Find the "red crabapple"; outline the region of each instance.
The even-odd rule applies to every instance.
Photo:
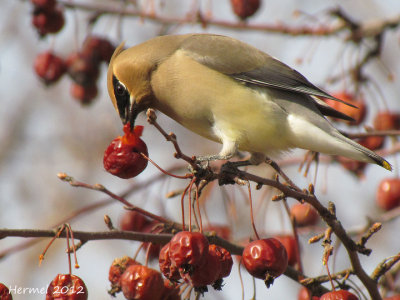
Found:
[[[345,290],[335,290],[337,291],[332,291],[324,294],[324,295],[321,296],[320,300],[358,300],[359,298],[353,294]]]
[[[142,265],[130,265],[125,271],[122,275],[120,281],[122,291],[126,299],[131,300],[137,299],[146,300],[160,300],[164,289],[164,281],[160,273],[155,270]]]
[[[239,18],[243,20],[255,14],[258,10],[260,6],[260,0],[231,0],[231,4],[233,11]]]
[[[286,270],[288,263],[287,253],[284,246],[276,239],[271,238],[254,241],[245,246],[242,256],[243,264],[249,273],[256,278],[263,279],[268,288],[273,283],[274,279],[282,274]]]
[[[86,287],[82,279],[75,275],[69,274],[58,274],[51,282],[48,287],[46,296],[46,300],[61,300],[59,299],[68,300],[88,300],[88,292]]]
[[[146,168],[148,161],[140,153],[148,156],[147,146],[140,138],[143,130],[143,126],[135,126],[133,133],[130,130],[129,124],[125,124],[124,129],[125,133],[123,137],[118,137],[111,142],[104,154],[103,164],[106,171],[118,177],[126,179],[134,177],[141,173]]]

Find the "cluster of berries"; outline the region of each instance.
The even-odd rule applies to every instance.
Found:
[[[180,300],[179,290],[175,284],[166,279],[163,279],[161,273],[153,269],[143,265],[131,258],[126,256],[124,257],[115,259],[112,264],[109,270],[109,280],[111,283],[111,289],[109,293],[114,296],[117,292],[122,292],[126,299],[158,300]]]
[[[81,50],[72,54],[65,60],[51,51],[46,51],[37,55],[34,64],[34,69],[36,73],[47,86],[56,82],[67,72],[72,81],[70,92],[72,96],[83,104],[89,104],[97,95],[97,80],[99,76],[101,63],[104,62],[108,63],[110,60],[115,48],[107,39],[95,36],[89,36],[85,41]]]
[[[358,126],[363,123],[367,115],[368,109],[367,103],[365,101],[361,96],[357,96],[344,90],[343,92],[333,93],[334,97],[341,99],[355,106],[356,108],[347,105],[340,102],[329,99],[325,99],[326,103],[335,109],[353,118],[353,121],[346,121],[338,119],[333,120],[343,122],[350,126]],[[388,111],[382,111],[377,113],[373,120],[373,130],[379,131],[396,130],[400,130],[400,114]],[[347,170],[359,177],[364,177],[364,171],[367,165],[366,163],[353,160],[343,157],[338,157],[339,163]],[[386,137],[382,135],[370,136],[357,139],[356,141],[363,146],[373,151],[381,149],[384,145],[385,139]]]
[[[222,286],[222,282],[223,278],[229,276],[233,263],[230,253],[225,249],[216,245],[210,244],[205,236],[201,233],[195,232],[182,231],[175,235],[168,244],[161,249],[159,256],[159,263],[160,269],[164,276],[173,282],[177,282],[182,279],[194,287],[198,291],[204,293],[207,289],[207,285],[212,285],[215,289],[220,290]]]

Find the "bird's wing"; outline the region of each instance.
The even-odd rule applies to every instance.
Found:
[[[316,97],[312,97],[314,102],[318,109],[323,115],[335,118],[342,119],[348,121],[354,122],[355,120],[351,117],[333,108],[327,104],[322,100]]]
[[[241,82],[253,85],[273,88],[320,97],[332,99],[346,104],[353,107],[353,105],[332,96],[317,87],[308,81],[305,77],[295,70],[254,47],[234,39],[228,37],[216,35],[195,34],[185,39],[181,45],[180,49],[198,62],[210,68],[225,74]]]

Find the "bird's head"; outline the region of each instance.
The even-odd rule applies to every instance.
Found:
[[[152,96],[150,81],[151,72],[154,66],[153,61],[147,56],[144,48],[139,46],[134,47],[124,50],[124,42],[115,51],[110,62],[107,77],[107,81],[108,91],[112,102],[124,125],[130,122],[130,127],[133,128],[137,115],[143,111],[150,107]]]

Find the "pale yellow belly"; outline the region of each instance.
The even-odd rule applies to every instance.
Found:
[[[239,148],[244,151],[269,153],[282,151],[292,147],[283,137],[287,129],[287,115],[280,107],[270,100],[267,94],[248,88],[225,75],[210,69],[188,58],[182,57],[163,64],[152,78],[153,91],[159,100],[154,107],[192,131],[209,139],[220,142],[226,138],[236,142]]]

